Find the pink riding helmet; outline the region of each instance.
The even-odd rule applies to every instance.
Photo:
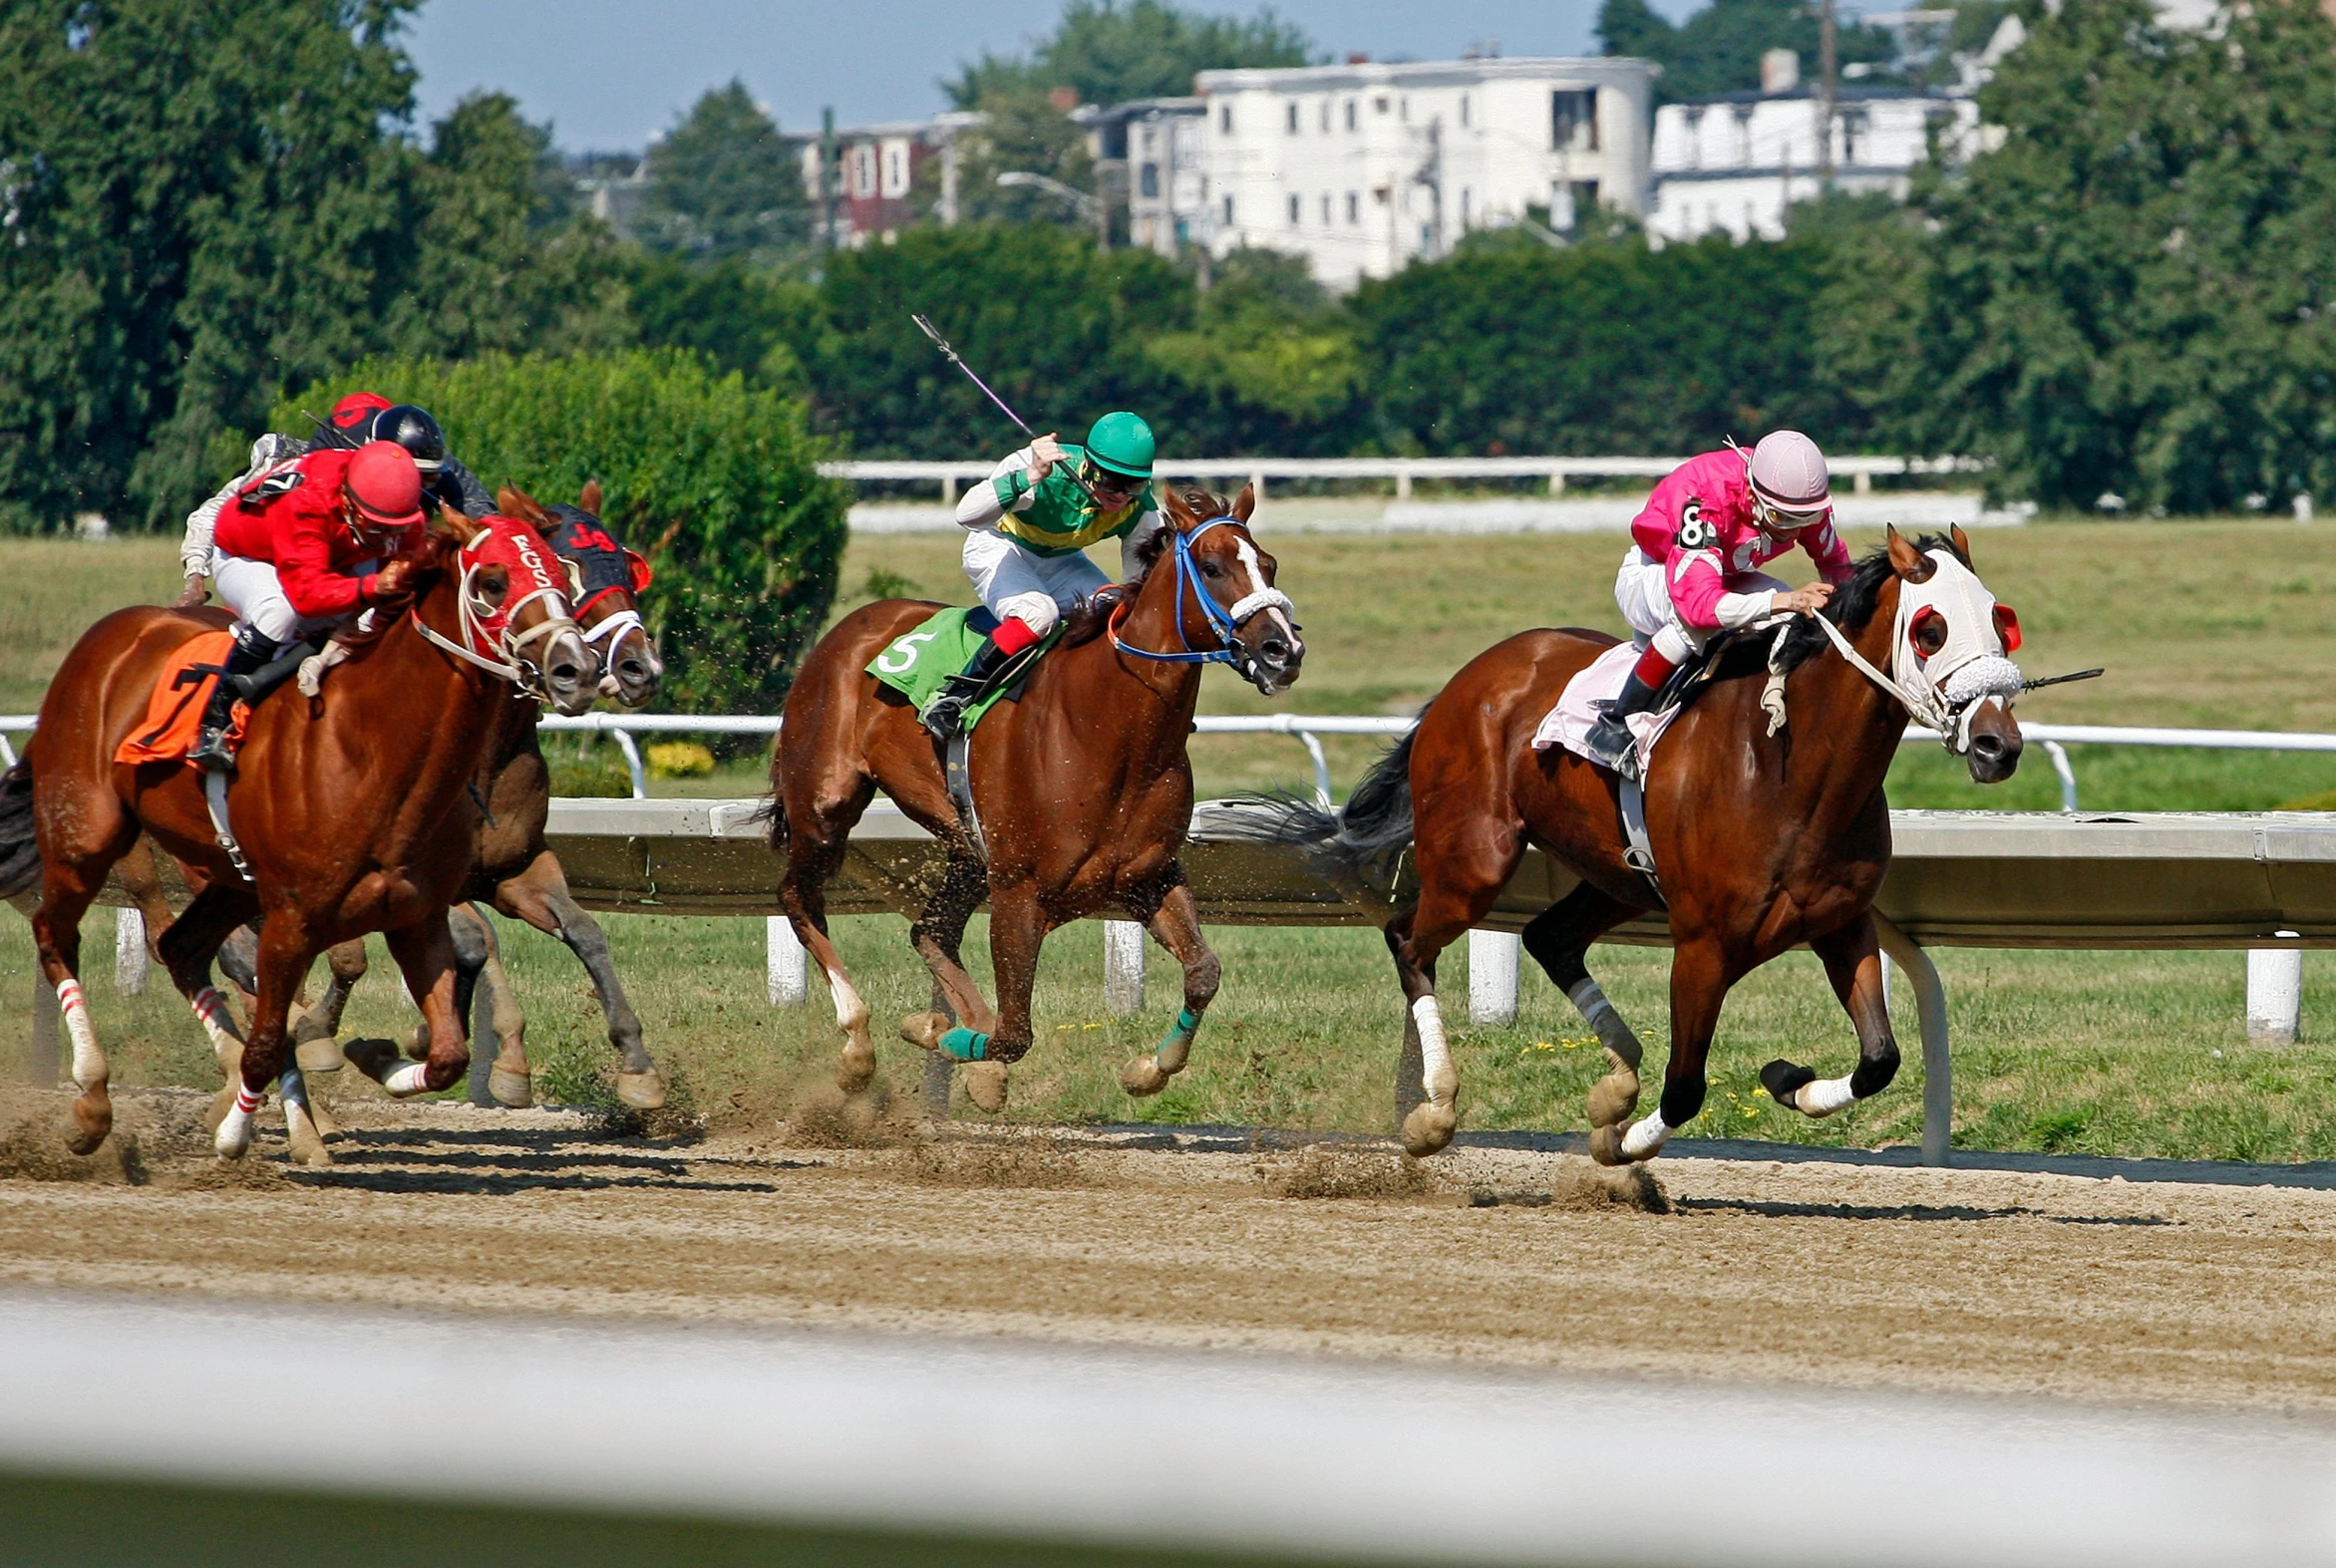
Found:
[[[1805,515],[1824,511],[1831,503],[1829,474],[1825,458],[1815,442],[1800,432],[1782,429],[1763,438],[1754,449],[1749,462],[1749,480],[1756,495],[1778,511]]]

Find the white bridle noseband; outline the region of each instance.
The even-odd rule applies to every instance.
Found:
[[[1927,551],[1935,569],[1919,583],[1902,580],[1892,634],[1892,675],[1884,675],[1858,653],[1832,620],[1821,614],[1813,616],[1846,662],[1904,705],[1914,722],[1940,733],[1943,745],[1955,756],[1969,751],[1971,725],[1982,702],[1992,697],[2007,704],[2022,690],[2022,672],[2007,656],[1995,615],[1996,601],[1978,577],[1949,550]],[[1913,644],[1912,629],[1924,612],[1936,612],[1947,627],[1946,639],[1936,653],[1923,656]]]

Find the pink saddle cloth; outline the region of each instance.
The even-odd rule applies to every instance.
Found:
[[[1617,697],[1642,651],[1627,641],[1607,651],[1568,682],[1554,708],[1542,722],[1531,743],[1536,752],[1558,747],[1590,760],[1584,741],[1599,716],[1598,704]],[[1646,778],[1654,746],[1676,715],[1676,710],[1630,715],[1625,721],[1637,743],[1640,778]]]

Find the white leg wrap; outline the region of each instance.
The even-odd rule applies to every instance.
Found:
[[[235,1101],[221,1121],[215,1135],[214,1146],[217,1153],[223,1158],[238,1158],[247,1151],[252,1140],[253,1119],[261,1098],[238,1082]]]
[[[1801,1087],[1793,1096],[1796,1107],[1813,1117],[1825,1117],[1853,1102],[1855,1097],[1852,1092],[1850,1078],[1845,1076],[1837,1079],[1814,1081]]]
[[[382,1081],[384,1090],[395,1098],[407,1098],[427,1092],[426,1076],[428,1064],[424,1063],[408,1063],[392,1071]]]
[[[1658,1111],[1632,1124],[1622,1140],[1622,1151],[1631,1158],[1641,1158],[1654,1154],[1663,1146],[1673,1129],[1666,1124]]]
[[[225,999],[215,988],[204,986],[190,1001],[190,1006],[205,1030],[215,1054],[224,1052],[227,1047],[241,1045],[241,1038],[236,1032]]]
[[[1424,1086],[1431,1099],[1440,1104],[1450,1104],[1457,1093],[1457,1075],[1451,1061],[1437,997],[1430,995],[1417,999],[1411,1006],[1421,1044]]]
[[[77,1087],[85,1091],[104,1081],[108,1075],[107,1061],[98,1043],[84,994],[77,980],[69,977],[57,985],[59,1004],[73,1044],[73,1076]]]
[[[854,1031],[865,1026],[868,1016],[867,1006],[845,975],[839,970],[831,969],[826,971],[835,1009],[838,1027],[847,1031]]]

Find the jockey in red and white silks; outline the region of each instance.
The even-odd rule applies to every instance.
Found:
[[[1616,581],[1617,602],[1644,652],[1622,690],[1585,739],[1602,764],[1628,774],[1636,768],[1636,752],[1624,718],[1648,710],[1669,675],[1716,632],[1752,624],[1776,613],[1817,610],[1854,569],[1834,524],[1827,463],[1814,442],[1799,432],[1782,431],[1766,436],[1750,454],[1734,446],[1692,458],[1658,484],[1632,526],[1634,543],[1623,558]],[[1757,568],[1796,547],[1807,550],[1825,581],[1797,590]]]

